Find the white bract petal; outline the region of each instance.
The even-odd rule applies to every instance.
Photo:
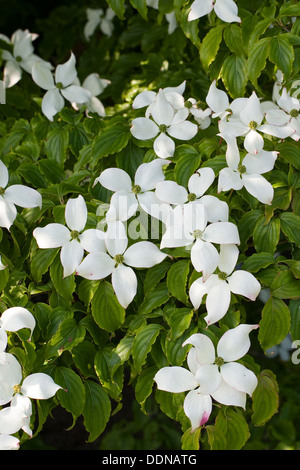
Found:
[[[146,140],[154,138],[158,133],[159,132],[159,128],[155,122],[145,117],[139,117],[132,120],[132,126],[130,130],[133,136],[134,137],[140,140]]]
[[[0,186],[1,188],[5,188],[7,186],[9,178],[9,174],[7,168],[4,163],[0,160]]]
[[[136,276],[134,272],[130,267],[119,264],[112,272],[112,277],[111,279],[113,288],[115,292],[119,302],[123,307],[123,308],[127,308],[134,298],[137,292],[137,280]]]
[[[40,193],[36,190],[32,188],[20,184],[16,184],[10,186],[6,189],[3,197],[10,202],[18,206],[26,208],[42,207],[42,197]]]
[[[227,244],[229,243],[240,244],[240,240],[238,230],[236,225],[231,222],[215,222],[208,225],[205,230],[203,234],[203,240],[213,243],[222,244]]]
[[[67,226],[72,230],[80,232],[84,229],[87,219],[87,207],[84,198],[80,195],[76,198],[72,198],[67,201],[65,209],[65,218]]]
[[[115,261],[106,253],[99,252],[95,252],[87,255],[76,269],[76,274],[87,279],[96,280],[103,279],[111,274],[113,270],[115,265]]]
[[[76,65],[76,60],[75,56],[72,51],[69,59],[64,64],[60,64],[56,67],[55,72],[55,80],[56,84],[62,84],[64,88],[72,84],[77,76],[77,73],[75,65]]]
[[[274,190],[272,184],[265,178],[259,174],[242,174],[242,180],[245,187],[248,192],[257,199],[264,204],[271,205],[274,195]]]
[[[17,211],[15,205],[7,200],[0,196],[0,226],[9,229],[13,223],[17,215]]]
[[[220,385],[217,390],[212,393],[212,398],[218,402],[225,405],[230,406],[236,406],[240,407],[244,409],[246,408],[246,397],[247,397],[246,393],[237,390],[231,387],[223,380],[222,380]]]
[[[208,14],[213,10],[214,6],[214,4],[212,0],[196,0],[192,3],[190,12],[188,16],[188,21],[192,21]]]
[[[37,399],[47,399],[53,397],[59,389],[62,389],[62,387],[56,384],[52,378],[48,375],[43,373],[35,373],[26,377],[23,382],[21,388],[21,393],[26,396],[30,398]]]
[[[77,269],[83,258],[84,250],[79,241],[75,239],[69,241],[62,246],[60,254],[60,258],[63,268],[63,276],[64,278],[74,273]]]
[[[140,165],[137,169],[135,174],[134,183],[140,187],[142,192],[151,190],[155,189],[157,184],[165,179],[165,176],[163,170],[163,166],[167,165],[171,162],[168,160],[160,159],[156,159],[148,163],[144,163]]]
[[[214,180],[215,176],[213,169],[206,167],[207,168],[202,168],[200,169],[189,178],[188,183],[188,188],[189,192],[194,194],[198,197],[201,197],[207,190],[210,187]]]
[[[155,193],[158,199],[163,202],[176,205],[183,204],[188,201],[188,194],[185,188],[174,181],[170,180],[166,180],[164,181],[158,182],[156,186]]]
[[[164,367],[158,371],[154,377],[154,380],[157,384],[158,389],[166,391],[173,393],[181,393],[187,391],[193,390],[199,385],[194,375],[188,370],[182,367],[176,366],[170,367]]]
[[[261,286],[257,279],[250,273],[246,271],[242,270],[238,270],[233,273],[227,279],[230,289],[232,293],[242,295],[248,298],[253,301],[256,299],[261,290]]]
[[[0,434],[0,450],[18,450],[20,446],[20,441],[17,437],[7,434]]]
[[[245,355],[248,351],[250,347],[250,342],[249,333],[253,330],[258,328],[258,325],[241,324],[236,327],[232,329],[226,331],[220,339],[217,346],[217,355],[223,358],[225,362],[230,362],[235,361],[239,359]]]
[[[14,434],[20,430],[23,426],[26,420],[26,416],[23,411],[17,408],[18,407],[13,407],[9,406],[4,408],[0,411],[0,434]]]
[[[220,368],[222,377],[225,382],[231,387],[241,392],[244,392],[251,396],[256,388],[258,381],[254,373],[241,364],[236,362],[230,362],[225,364]]]
[[[41,106],[43,114],[51,121],[53,121],[54,116],[64,107],[65,102],[58,89],[54,88],[55,89],[49,89],[44,96],[42,100],[42,104]]]
[[[214,10],[216,14],[222,21],[230,23],[233,22],[241,22],[241,18],[238,15],[238,8],[236,4],[233,0],[216,0],[214,6]]]
[[[165,159],[172,158],[174,154],[175,150],[175,144],[173,140],[166,134],[163,131],[154,141],[153,147],[156,154],[159,158]]]
[[[210,395],[219,387],[221,380],[221,375],[216,364],[203,364],[205,365],[200,365],[195,374],[196,379],[200,385],[200,390],[202,394],[206,395]]]
[[[79,237],[80,243],[82,247],[82,248],[88,252],[104,252],[106,251],[105,242],[105,234],[103,231],[96,229],[88,229],[79,235]]]
[[[39,61],[37,61],[33,64],[32,71],[32,77],[34,81],[38,86],[47,91],[55,88],[54,78],[52,72]]]
[[[207,103],[209,107],[214,113],[211,117],[216,117],[220,115],[226,111],[229,107],[229,100],[228,96],[225,91],[221,90],[219,90],[216,86],[216,80],[214,80],[211,85],[209,89],[208,93],[206,97],[206,103]]]
[[[161,252],[157,246],[153,243],[148,241],[142,241],[131,245],[124,253],[124,263],[130,266],[138,268],[149,268],[153,266],[162,262],[166,258],[166,254]]]
[[[226,282],[218,279],[215,285],[210,288],[208,292],[206,302],[207,314],[205,318],[207,325],[211,325],[215,323],[225,316],[228,310],[230,304],[231,296],[230,288]]]
[[[183,347],[189,344],[193,345],[196,351],[197,362],[201,365],[208,364],[213,364],[215,360],[215,348],[213,343],[211,339],[207,336],[203,334],[199,333],[195,333],[188,338],[182,345]]]
[[[0,327],[8,331],[17,331],[24,328],[29,328],[31,331],[31,335],[35,327],[36,322],[34,317],[28,309],[21,307],[12,307],[5,310],[2,314],[0,318]]]
[[[38,244],[39,248],[57,248],[62,246],[70,240],[70,230],[65,226],[61,224],[57,223],[51,223],[43,227],[38,227],[34,229],[33,234]]]
[[[96,178],[95,183],[98,182],[103,186],[108,189],[112,191],[124,190],[129,192],[131,191],[132,183],[131,179],[127,172],[121,169],[117,168],[108,168],[101,172],[100,177]]]
[[[67,87],[60,90],[63,97],[72,103],[79,103],[77,104],[87,103],[91,100],[92,96],[90,92],[82,87],[74,85],[71,85]]]
[[[210,395],[206,395],[201,393],[198,389],[194,390],[191,390],[187,395],[184,401],[183,408],[186,415],[191,421],[192,432],[199,427],[204,425],[208,420],[210,416],[212,409],[212,400]]]

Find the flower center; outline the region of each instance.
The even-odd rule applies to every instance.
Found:
[[[295,117],[294,118],[298,117],[299,113],[300,112],[296,109],[294,109],[290,111],[290,113],[291,117]]]
[[[71,240],[75,240],[74,239],[78,240],[79,238],[79,232],[75,230],[72,230],[70,234]]]
[[[21,385],[17,385],[19,384],[15,385],[14,385],[13,389],[14,393],[20,393],[21,391]]]
[[[257,122],[253,121],[252,120],[249,124],[250,129],[256,129],[258,126]]]
[[[124,260],[124,256],[122,254],[118,254],[113,258],[116,262],[115,268],[116,267],[120,264],[122,264]]]
[[[0,188],[0,195],[3,195],[5,192],[5,188],[1,187]]]
[[[225,362],[223,358],[221,357],[216,357],[215,362],[215,363],[218,367],[222,367],[220,366],[224,365]]]
[[[190,101],[186,101],[184,105],[187,109],[191,109],[193,105],[192,104]]]
[[[163,133],[165,133],[167,131],[168,127],[168,126],[164,124],[160,124],[162,125],[159,125],[159,131]]]
[[[63,89],[63,84],[60,82],[59,81],[56,85],[57,88],[59,89]]]
[[[192,232],[192,236],[197,239],[200,239],[202,237],[203,233],[204,232],[198,229],[197,229]]]
[[[196,198],[197,197],[195,193],[191,193],[189,194],[188,195],[188,199],[189,203],[190,201],[194,201]]]
[[[141,187],[138,185],[133,185],[132,187],[132,191],[134,194],[138,194],[141,193]]]
[[[247,171],[245,166],[241,164],[238,166],[238,170],[240,174],[243,174],[247,172],[245,171]]]
[[[218,278],[221,280],[226,280],[228,276],[227,277],[227,273],[223,272],[219,272],[218,274]]]
[[[22,61],[22,57],[20,56],[18,56],[15,58],[17,62],[21,62]]]

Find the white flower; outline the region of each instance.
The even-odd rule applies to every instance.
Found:
[[[98,182],[106,188],[114,192],[110,201],[110,207],[106,215],[106,221],[115,220],[126,221],[135,214],[139,206],[147,213],[154,217],[158,218],[164,221],[171,208],[168,204],[162,203],[156,196],[153,190],[158,182],[164,180],[165,176],[162,167],[171,163],[167,160],[161,159],[156,159],[148,163],[143,163],[137,168],[133,182],[128,174],[124,170],[117,168],[109,168],[103,171],[100,176],[94,182]]]
[[[77,76],[77,73],[75,65],[76,61],[74,54],[71,53],[70,59],[63,64],[58,65],[55,70],[54,77],[49,69],[45,68],[42,63],[38,62],[35,63],[32,68],[32,78],[38,86],[47,91],[42,100],[42,111],[49,120],[52,121],[55,114],[61,110],[64,106],[66,99],[72,103],[72,102],[81,104],[89,101],[91,97],[91,93],[87,90],[79,86],[72,84]]]
[[[206,423],[209,418],[212,408],[212,398],[221,404],[241,407],[245,409],[247,393],[251,397],[257,385],[257,379],[254,373],[236,361],[243,357],[248,352],[250,345],[249,333],[254,329],[258,328],[258,325],[241,324],[235,328],[226,331],[220,339],[217,345],[216,352],[212,340],[206,335],[199,333],[194,334],[184,342],[182,346],[193,345],[188,354],[187,359],[189,370],[179,366],[164,367],[157,372],[154,379],[157,384],[158,389],[173,393],[189,392],[185,397],[183,408],[186,415],[191,420],[192,431]]]
[[[224,168],[219,172],[218,183],[218,192],[225,191],[231,189],[238,190],[244,187],[254,197],[264,204],[270,205],[272,202],[274,194],[274,190],[271,184],[262,174],[271,171],[274,167],[278,152],[262,150],[255,155],[247,153],[242,162],[238,164],[233,158],[229,163],[228,168]]]
[[[18,450],[20,445],[20,442],[18,438],[14,436],[7,434],[0,434],[0,450]]]
[[[240,269],[240,270],[233,271],[236,265],[239,254],[238,248],[233,244],[221,245],[218,266],[219,270],[218,274],[212,274],[204,281],[202,276],[193,282],[190,288],[189,295],[194,308],[198,309],[202,302],[203,297],[207,294],[206,301],[207,316],[205,318],[207,325],[213,324],[220,320],[227,313],[231,299],[231,293],[241,295],[253,301],[256,299],[261,289],[260,283],[257,280],[251,273]]]
[[[281,138],[282,132],[286,131],[293,140],[298,141],[300,138],[300,100],[290,95],[284,86],[281,96],[277,100],[278,106],[274,109],[268,109],[265,116],[267,124],[273,126],[273,128],[277,129],[280,134],[277,136]],[[287,136],[284,134],[285,138]]]
[[[31,332],[29,340],[30,341],[33,331],[35,327],[36,323],[35,319],[29,310],[25,308],[21,307],[12,307],[7,309],[1,314],[0,321],[0,352],[5,351],[7,344],[7,336],[6,332],[14,332],[24,328],[28,328]]]
[[[34,49],[32,42],[39,36],[26,30],[19,29],[14,32],[10,40],[5,36],[1,34],[1,38],[8,43],[11,43],[13,48],[12,53],[6,50],[2,50],[2,58],[6,61],[3,73],[3,80],[6,87],[9,88],[19,82],[22,77],[22,71],[24,70],[31,75],[33,64],[39,60],[43,65],[50,70],[54,67],[50,63],[41,59],[40,57],[33,53]]]
[[[94,229],[90,229],[83,231],[87,221],[87,209],[85,201],[81,194],[78,197],[67,201],[65,209],[65,216],[66,226],[59,223],[51,223],[43,227],[34,228],[33,235],[36,239],[38,246],[43,249],[61,247],[60,256],[61,261],[64,271],[64,277],[68,276],[74,272],[82,260],[84,252],[84,250],[91,252],[99,249],[103,249],[103,234],[100,230]]]
[[[191,6],[191,10],[188,17],[188,22],[204,16],[208,14],[214,10],[216,14],[222,21],[231,23],[232,22],[241,22],[241,19],[238,15],[238,8],[236,4],[233,0],[195,0]]]
[[[128,240],[124,226],[121,221],[112,221],[107,223],[107,228],[105,240],[105,247],[107,251],[97,252],[87,255],[77,269],[77,274],[85,278],[94,280],[101,279],[111,275],[112,285],[120,304],[125,308],[129,305],[135,296],[137,291],[137,277],[132,267],[137,268],[149,268],[161,262],[166,257],[153,242],[145,241],[137,242],[128,247]]]
[[[0,159],[0,226],[9,229],[13,223],[17,215],[17,211],[15,205],[25,208],[40,207],[42,206],[42,198],[39,192],[27,186],[19,184],[15,184],[8,187],[7,186],[9,179],[8,169]]]
[[[111,82],[109,80],[100,78],[99,74],[95,73],[90,73],[84,80],[82,84],[82,88],[90,92],[90,97],[87,102],[82,104],[86,111],[86,114],[89,118],[89,113],[96,113],[100,116],[104,117],[106,114],[105,109],[101,101],[97,98]],[[80,104],[76,103],[72,103],[72,106],[77,110],[81,108]],[[80,82],[77,76],[72,84],[80,86]]]
[[[207,225],[207,211],[204,205],[194,201],[183,205],[179,205],[173,209],[170,218],[170,222],[166,225],[166,230],[162,237],[160,248],[165,248],[180,247],[184,246],[191,247],[191,261],[196,271],[201,272],[205,280],[214,272],[218,265],[219,259],[219,253],[214,244],[239,244],[240,240],[238,231],[236,225],[230,222],[214,222]]]
[[[230,105],[228,96],[225,91],[221,90],[216,87],[216,79],[211,84],[206,97],[206,102],[210,109],[212,113],[212,118],[218,117],[222,120],[229,114],[231,114]]]
[[[167,98],[164,91],[160,90],[155,98],[155,101],[151,105],[150,111],[152,119],[145,117],[136,118],[132,120],[131,132],[134,137],[140,140],[146,140],[155,138],[153,146],[155,152],[158,157],[165,159],[173,157],[175,149],[175,143],[170,137],[181,140],[190,140],[195,136],[198,130],[197,125],[186,120],[189,113],[186,107],[176,111]]]
[[[84,36],[88,42],[99,24],[100,29],[102,33],[110,37],[112,34],[114,26],[112,21],[115,15],[114,11],[108,6],[104,16],[104,11],[101,9],[95,9],[87,8],[86,11],[88,21],[87,22],[84,27]]]
[[[176,109],[180,109],[184,107],[184,101],[183,94],[185,90],[186,80],[179,85],[175,87],[168,87],[161,89],[164,93],[166,98],[172,106]],[[149,117],[151,114],[151,105],[154,103],[157,96],[157,93],[152,90],[145,90],[138,94],[134,99],[132,105],[133,109],[139,109],[145,107],[147,107],[146,113],[146,117]]]

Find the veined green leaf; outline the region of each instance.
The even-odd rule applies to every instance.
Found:
[[[291,325],[291,316],[289,308],[283,300],[275,297],[270,297],[266,303],[262,311],[262,318],[259,324],[259,329],[258,338],[263,350],[265,351],[270,348],[281,343],[288,333]]]
[[[252,406],[253,412],[251,419],[253,424],[256,426],[263,426],[278,410],[279,402],[278,387],[275,376],[273,372],[269,370],[264,370],[258,377],[258,384],[253,394],[252,398],[253,402]]]
[[[111,412],[111,402],[107,394],[100,385],[89,380],[84,383],[85,391],[85,404],[83,412],[84,422],[85,427],[89,434],[88,442],[92,442],[98,437],[99,437],[104,430],[109,419]]]
[[[118,301],[113,289],[112,285],[107,281],[102,281],[97,288],[94,294],[91,302],[91,306],[92,314],[96,322],[100,327],[107,331],[112,332],[120,328],[124,321],[125,317],[125,310]]]

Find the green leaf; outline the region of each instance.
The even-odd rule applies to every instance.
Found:
[[[237,98],[244,95],[246,86],[248,79],[247,68],[247,64],[246,60],[243,56],[239,56],[232,54],[227,56],[223,63],[221,70],[221,76],[224,84],[226,88],[229,93],[233,98]]]
[[[226,447],[226,437],[221,429],[217,428],[213,425],[208,425],[204,427],[207,432],[208,437],[208,441],[211,450],[224,450]]]
[[[100,385],[89,380],[84,383],[85,391],[85,398],[86,396],[84,411],[83,409],[84,425],[89,434],[88,442],[92,442],[100,436],[105,429],[107,423],[109,419],[111,412],[111,402],[107,394]]]
[[[75,290],[76,286],[75,280],[75,276],[76,275],[72,274],[66,277],[63,276],[63,267],[62,267],[59,254],[58,253],[50,266],[50,276],[58,293],[65,299],[69,301],[73,300],[73,294]]]
[[[254,228],[259,218],[262,217],[262,211],[258,210],[252,210],[244,213],[238,221],[237,224],[240,237],[241,244],[240,245],[240,250],[243,250],[247,248],[247,243],[251,236],[252,236]]]
[[[176,162],[175,167],[174,174],[176,182],[180,185],[187,187],[188,181],[191,175],[200,167],[201,161],[201,157],[194,147],[187,145],[183,145],[178,146],[175,152],[175,156],[182,155]]]
[[[168,272],[167,277],[167,286],[171,294],[181,302],[186,305],[190,305],[189,299],[188,295],[186,291],[187,282],[190,268],[190,260],[179,260],[171,266]]]
[[[86,331],[84,327],[78,324],[74,318],[69,318],[62,321],[57,331],[51,339],[47,344],[45,354],[45,358],[51,358],[58,355],[62,352],[66,350],[70,350],[78,344],[84,339]]]
[[[291,300],[289,303],[289,307],[291,314],[291,327],[290,332],[291,336],[294,341],[299,339],[300,337],[300,299],[296,299],[298,300]]]
[[[280,17],[287,16],[300,16],[300,5],[294,2],[290,1],[289,1],[280,7],[279,14]]]
[[[189,7],[184,6],[182,10],[181,9],[180,25],[182,30],[188,39],[190,39],[193,44],[195,45],[198,50],[199,48],[201,43],[198,32],[198,20],[192,21],[188,21]]]
[[[146,360],[147,356],[151,349],[159,333],[162,328],[162,326],[158,324],[148,324],[147,326],[138,331],[136,335],[133,343],[132,352],[132,356],[135,369],[137,373],[140,373],[143,366]]]
[[[272,218],[268,223],[264,215],[258,219],[254,228],[253,235],[253,239],[255,248],[257,252],[269,252],[273,254],[275,253],[280,237],[280,222],[279,218]]]
[[[202,63],[204,69],[207,71],[209,67],[216,57],[223,37],[223,31],[226,26],[222,24],[215,27],[211,28],[204,38],[201,44],[200,49],[200,59]]]
[[[269,55],[270,43],[270,38],[264,38],[259,40],[250,51],[248,58],[248,62],[247,66],[248,70],[248,76],[253,85],[257,87],[257,80],[260,76],[262,72],[265,68],[267,59]]]
[[[224,30],[224,39],[227,46],[230,50],[233,53],[237,56],[243,55],[244,53],[243,43],[242,38],[242,34],[240,26],[233,24],[231,24],[226,26]]]
[[[58,249],[39,249],[34,255],[31,262],[31,273],[33,278],[36,282],[40,282],[42,280],[42,276],[46,273],[49,267],[53,262],[57,255]]]
[[[200,441],[201,427],[198,427],[193,433],[190,427],[182,434],[181,441],[181,450],[199,450],[200,446]]]
[[[57,392],[57,396],[62,407],[72,414],[74,419],[81,415],[83,411],[85,403],[85,391],[84,386],[80,377],[73,370],[69,368],[64,366],[59,366],[55,371],[55,382],[65,390],[60,390]]]
[[[218,433],[223,433],[224,436],[226,436],[226,446],[223,450],[240,450],[246,443],[250,436],[249,428],[247,422],[245,418],[240,410],[235,411],[233,408],[227,407],[222,407],[217,416],[215,423],[215,428]]]
[[[269,370],[264,370],[258,377],[258,384],[252,396],[253,403],[252,405],[253,413],[251,417],[252,423],[256,426],[263,426],[266,422],[270,420],[275,413],[277,413],[279,404],[278,386],[276,380],[276,378],[273,372]]]
[[[296,247],[300,247],[300,216],[292,212],[284,212],[279,215],[281,229],[291,243],[295,243]]]
[[[144,290],[145,294],[148,290],[151,290],[163,279],[170,268],[172,264],[171,263],[169,259],[167,259],[162,262],[152,267],[147,270],[143,286],[144,286]]]
[[[259,329],[258,338],[262,348],[265,351],[270,348],[281,343],[288,333],[291,325],[291,316],[289,308],[281,299],[274,297],[270,297],[266,303],[262,311],[262,318],[259,324]]]
[[[182,336],[182,335],[189,327],[194,313],[193,309],[185,308],[177,308],[173,310],[167,319],[168,323],[171,329],[170,336],[172,340],[174,340]]]
[[[294,50],[288,39],[280,36],[272,37],[270,44],[270,50],[269,57],[270,61],[274,63],[284,74],[285,76],[289,76],[291,74],[295,55],[294,54]]]
[[[146,0],[130,0],[131,5],[135,8],[144,19],[147,20],[147,14],[148,10],[147,7]]]
[[[276,150],[279,152],[281,157],[289,163],[290,163],[298,170],[300,170],[299,148],[299,144],[291,142],[287,140],[288,141],[280,142],[276,145]]]
[[[136,399],[141,406],[141,408],[144,412],[144,405],[146,401],[146,400],[150,395],[152,393],[153,383],[153,378],[157,371],[157,367],[152,367],[144,369],[139,375],[137,379],[135,390],[135,395]]]
[[[126,147],[130,138],[131,138],[130,127],[124,118],[116,118],[111,120],[109,125],[101,131],[95,139],[93,143],[92,156],[92,163],[96,162],[100,159],[119,152]]]
[[[243,264],[243,269],[252,273],[254,273],[260,270],[261,269],[265,268],[274,263],[275,263],[274,257],[272,254],[268,253],[254,253],[254,254],[247,258],[245,262]]]
[[[125,5],[125,0],[107,0],[107,2],[108,4],[120,19],[124,19]]]
[[[67,156],[66,152],[69,142],[69,135],[67,130],[63,128],[59,127],[52,130],[48,133],[47,138],[45,144],[45,153],[49,159],[54,161],[61,166],[63,166]]]
[[[293,273],[289,270],[284,270],[277,274],[270,287],[271,293],[274,297],[281,299],[295,299],[300,298],[300,280],[295,279]]]
[[[96,322],[100,327],[109,332],[113,332],[121,327],[124,321],[125,317],[125,310],[120,304],[114,292],[112,285],[107,281],[102,281],[99,285],[94,295],[92,300],[91,305],[92,314]]]
[[[146,315],[152,311],[156,308],[159,307],[168,301],[170,294],[165,282],[161,282],[156,285],[155,289],[147,291],[145,295],[144,299],[139,308],[138,313],[142,315]]]

